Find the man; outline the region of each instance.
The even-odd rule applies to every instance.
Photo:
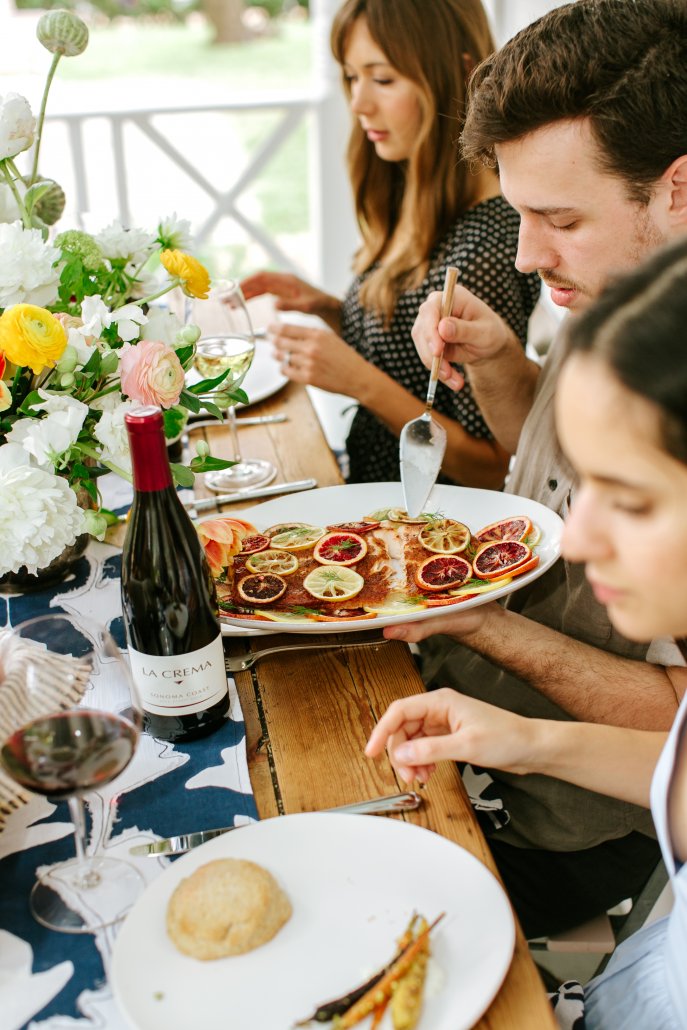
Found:
[[[538,270],[555,303],[574,313],[590,304],[611,275],[632,267],[664,241],[687,233],[687,6],[677,0],[582,0],[554,10],[521,32],[474,72],[462,145],[467,158],[498,163],[503,194],[522,217],[516,266],[523,272]],[[589,589],[582,568],[561,562],[531,586],[513,594],[505,608],[491,604],[457,615],[385,630],[385,636],[418,642],[437,632],[451,634],[425,641],[425,679],[432,684],[446,683],[472,696],[531,717],[579,720],[666,731],[676,711],[680,674],[656,649],[628,642],[615,631]],[[490,838],[490,845],[527,936],[547,935],[579,923],[640,890],[659,858],[649,812],[546,776],[518,776],[490,769],[511,821]],[[438,294],[422,305],[412,336],[426,365],[445,347],[440,376],[449,387],[459,390],[464,376],[448,362],[460,363],[497,441],[517,455],[507,490],[538,500],[565,515],[573,486],[572,473],[556,445],[552,400],[563,343],[555,339],[543,369],[527,359],[506,325],[478,299],[458,287],[451,317],[440,321]]]

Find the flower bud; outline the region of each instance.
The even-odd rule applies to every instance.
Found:
[[[99,513],[89,509],[84,512],[84,530],[92,536],[98,539],[103,540],[107,527],[107,519]]]
[[[104,375],[110,375],[116,372],[118,366],[119,358],[116,351],[108,351],[103,354],[101,365],[101,373]]]
[[[208,456],[210,452],[209,444],[205,440],[201,439],[196,444],[196,450],[197,454],[200,458],[204,458]]]
[[[60,54],[64,56],[75,56],[83,52],[88,44],[89,34],[87,26],[79,16],[71,12],[65,11],[51,11],[43,14],[38,22],[36,31],[37,37],[41,44],[53,54]]]
[[[73,372],[77,365],[78,359],[78,354],[75,348],[71,345],[67,345],[61,357],[56,366],[57,371],[61,373],[69,373]]]
[[[71,387],[75,382],[75,378],[72,372],[68,372],[63,374],[60,378],[60,385],[63,389],[67,389]]]
[[[190,324],[185,326],[178,332],[177,337],[179,344],[188,345],[192,345],[196,343],[201,334],[199,327]]]

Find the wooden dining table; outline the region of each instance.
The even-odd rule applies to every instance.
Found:
[[[236,675],[236,684],[245,720],[248,766],[258,811],[261,818],[324,809],[406,789],[385,756],[372,762],[362,752],[375,722],[393,700],[425,690],[410,647],[399,641],[387,641],[375,646],[318,649],[282,653],[259,660],[250,670]],[[285,412],[287,422],[242,427],[239,414],[239,438],[243,455],[271,460],[279,470],[275,483],[315,477],[319,488],[343,483],[336,459],[326,440],[306,389],[290,382],[271,397],[243,412],[251,417]],[[447,837],[478,858],[499,879],[498,871],[469,801],[455,763],[441,763],[422,793],[424,803],[415,811],[396,816]],[[513,959],[501,989],[476,1026],[488,1030],[547,1029],[557,1025],[518,921]],[[351,645],[352,634],[291,636],[280,633],[224,638],[227,654],[238,655],[282,644],[339,642]],[[223,427],[191,429],[189,435],[191,442],[202,432],[217,457],[233,458],[228,434]],[[380,631],[366,630],[354,638],[360,641],[378,637]],[[223,505],[218,510],[228,515],[244,505]],[[211,496],[198,480],[197,497]],[[307,495],[303,494],[304,509],[307,513]]]

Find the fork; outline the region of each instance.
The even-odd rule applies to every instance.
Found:
[[[355,641],[340,643],[310,643],[290,645],[283,645],[264,649],[244,656],[230,657],[225,657],[225,670],[230,673],[247,671],[259,660],[269,655],[281,652],[291,652],[301,650],[318,650],[351,647],[378,646],[389,642],[384,638],[373,639],[375,640]]]

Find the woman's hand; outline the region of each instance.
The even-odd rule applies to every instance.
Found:
[[[365,749],[367,757],[378,757],[386,747],[391,763],[406,783],[416,780],[427,782],[440,760],[452,760],[519,773],[528,772],[535,744],[536,722],[466,696],[446,687],[392,702],[373,731]]]
[[[286,311],[293,310],[320,316],[334,328],[339,325],[341,303],[339,299],[320,290],[294,275],[280,272],[262,271],[244,279],[240,284],[246,300],[269,293],[275,296],[275,309]]]
[[[493,602],[462,611],[456,611],[421,621],[393,624],[382,630],[387,639],[401,640],[410,643],[418,643],[434,635],[441,634],[451,636],[469,646],[471,636],[479,634],[488,629],[492,619],[499,619],[504,611],[497,603]]]
[[[315,386],[330,392],[346,394],[360,399],[360,389],[366,382],[370,369],[369,363],[334,332],[326,329],[307,328],[286,323],[279,323],[268,327],[275,357],[281,362],[282,372],[292,381]]]
[[[443,353],[439,374],[440,380],[455,391],[461,389],[465,381],[464,376],[452,367],[450,362],[468,365],[478,364],[511,350],[522,351],[519,341],[504,321],[492,309],[464,287],[455,287],[451,316],[441,319],[441,293],[433,292],[420,307],[412,331],[412,337],[419,355],[426,367],[431,369],[434,356]]]

